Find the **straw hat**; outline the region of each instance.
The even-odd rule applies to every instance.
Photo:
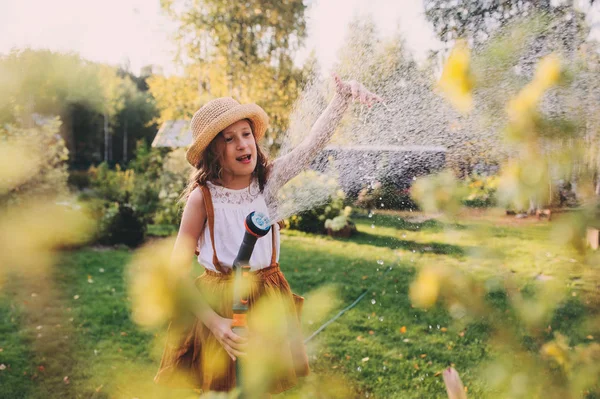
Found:
[[[257,141],[263,137],[268,126],[269,120],[268,116],[262,108],[255,104],[241,104],[230,97],[223,97],[208,102],[195,113],[191,121],[192,143],[187,152],[186,157],[189,163],[196,168],[203,152],[209,144],[219,133],[232,124],[236,122],[247,118],[253,122],[254,131],[253,132]]]

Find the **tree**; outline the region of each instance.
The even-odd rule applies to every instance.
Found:
[[[82,59],[77,54],[65,54],[57,53],[46,50],[26,50],[14,50],[8,54],[0,57],[0,123],[11,123],[19,122],[23,125],[29,127],[33,126],[32,116],[36,114],[59,116],[62,122],[61,132],[72,155],[76,152],[73,134],[70,108],[76,103],[97,110],[101,103],[100,84],[97,76],[90,63]]]
[[[347,33],[345,37],[344,42],[338,53],[338,61],[333,68],[344,78],[357,80],[370,87],[376,82],[374,80],[380,77],[373,74],[374,70],[377,66],[375,59],[375,55],[381,45],[381,39],[375,23],[373,19],[370,15],[358,15],[349,23]]]
[[[115,134],[116,138],[120,138],[114,146],[116,150],[121,149],[117,153],[121,155],[121,161],[126,165],[137,146],[135,144],[138,140],[143,139],[149,143],[156,133],[156,125],[151,122],[157,115],[155,102],[150,93],[131,88],[124,93],[124,106],[120,113],[116,116],[116,124],[118,128]]]
[[[262,106],[270,116],[271,128],[267,134],[267,143],[277,144],[277,136],[286,129],[291,106],[295,101],[302,79],[302,73],[293,63],[293,56],[305,37],[305,23],[304,14],[306,6],[302,0],[288,0],[277,2],[270,0],[252,0],[245,2],[230,2],[223,0],[199,0],[192,2],[180,0],[162,0],[162,7],[179,25],[176,39],[179,46],[178,61],[185,66],[186,73],[183,78],[153,78],[149,81],[150,89],[157,98],[157,104],[161,112],[161,120],[169,120],[169,116],[186,118],[202,104],[215,97],[232,96],[242,102],[255,102]],[[169,93],[174,87],[182,90]]]
[[[61,119],[60,132],[69,150],[69,162],[72,167],[87,167],[104,159],[121,159],[122,150],[115,157],[111,148],[121,149],[121,145],[112,143],[112,132],[120,128],[119,138],[128,137],[127,151],[134,148],[132,144],[139,138],[148,137],[154,133],[148,124],[155,116],[154,102],[149,94],[139,89],[143,82],[141,77],[133,79],[131,74],[112,66],[93,63],[85,60],[74,54],[65,54],[42,50],[26,50],[14,50],[0,58],[0,125],[8,123],[27,128],[34,126],[36,115],[57,116]]]
[[[540,12],[548,13],[553,17],[559,17],[568,18],[568,14],[575,10],[571,1],[555,6],[553,0],[458,0],[451,2],[444,0],[424,0],[426,18],[433,24],[434,31],[443,42],[451,42],[459,38],[465,38],[474,44],[478,44],[488,39],[493,32],[518,18],[527,17]]]

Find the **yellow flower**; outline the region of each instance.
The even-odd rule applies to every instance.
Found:
[[[565,337],[560,334],[556,334],[556,339],[543,345],[541,349],[542,356],[553,359],[557,364],[566,369],[570,368],[568,363],[569,359],[569,349],[567,341]]]
[[[533,80],[522,89],[514,98],[509,101],[507,108],[507,112],[513,125],[517,128],[522,130],[530,127],[533,122],[536,110],[541,99],[546,91],[558,82],[561,73],[560,60],[554,53],[540,60]]]
[[[455,108],[464,113],[469,112],[473,106],[472,90],[473,84],[470,69],[470,52],[467,43],[463,40],[459,40],[450,54],[444,68],[440,79],[438,83],[438,87]]]
[[[440,289],[440,277],[436,271],[432,269],[424,269],[419,275],[415,281],[411,285],[409,294],[413,305],[423,308],[428,308],[434,305],[438,297]]]
[[[531,121],[538,104],[544,92],[541,86],[534,81],[523,88],[517,95],[517,96],[510,100],[507,107],[507,112],[513,123],[523,128],[527,123]]]
[[[550,54],[542,59],[539,63],[535,74],[534,81],[536,82],[545,90],[557,84],[560,78],[561,70],[561,65],[559,57],[555,54]]]

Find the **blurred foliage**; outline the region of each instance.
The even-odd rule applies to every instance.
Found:
[[[155,128],[148,123],[154,118],[156,112],[153,99],[147,92],[141,90],[136,77],[120,68],[88,61],[75,54],[67,54],[43,50],[12,50],[7,55],[0,55],[0,126],[9,123],[24,127],[33,127],[39,119],[60,118],[60,132],[69,150],[69,164],[81,168],[103,161],[125,160],[133,150],[135,142],[141,138],[148,140],[155,134]]]
[[[473,106],[472,90],[473,86],[473,80],[470,74],[469,61],[470,63],[470,51],[468,45],[465,41],[458,41],[449,55],[438,83],[439,89],[446,94],[448,99],[456,109],[462,112],[469,112]]]
[[[417,201],[422,209],[426,212],[444,212],[453,216],[457,214],[461,206],[461,201],[465,196],[465,189],[459,183],[451,171],[446,171],[438,174],[425,177],[416,181],[411,190],[412,197]]]
[[[68,194],[67,183],[68,176],[67,169],[68,152],[64,141],[58,133],[60,122],[56,119],[50,119],[41,122],[37,127],[23,128],[7,124],[0,128],[0,169],[2,173],[0,177],[0,205],[10,202],[18,202],[37,197],[58,199]]]
[[[474,320],[484,321],[491,328],[493,355],[481,373],[490,386],[491,397],[538,398],[572,398],[595,397],[600,379],[600,367],[595,366],[600,356],[600,346],[593,342],[575,342],[565,337],[552,316],[567,292],[566,281],[542,276],[527,290],[522,290],[509,273],[500,280],[481,280],[443,265],[430,265],[422,270],[412,284],[410,292],[411,301],[416,306],[429,309],[439,302],[445,306],[458,324],[463,326]],[[583,157],[584,137],[596,136],[598,127],[593,119],[579,112],[577,124],[562,117],[571,108],[585,108],[588,104],[563,100],[582,92],[574,84],[578,73],[589,76],[585,70],[574,71],[577,61],[566,64],[559,52],[537,57],[535,69],[529,81],[523,83],[503,104],[496,102],[487,112],[503,115],[504,128],[498,129],[506,146],[512,147],[507,160],[501,167],[498,180],[490,182],[490,189],[495,190],[500,204],[517,209],[540,209],[552,203],[556,189],[559,179],[576,182],[580,186],[577,191],[583,207],[562,217],[552,228],[555,245],[578,253],[578,258],[573,260],[573,269],[586,275],[592,284],[597,280],[596,256],[585,247],[585,228],[597,222],[599,198],[594,192],[595,176],[590,170],[598,170],[598,165]],[[453,218],[460,208],[461,187],[449,171],[418,181],[413,191],[424,210],[441,211]],[[477,69],[474,91],[479,83],[492,89],[498,80],[486,74],[488,70],[481,67],[491,60],[480,59],[475,63]],[[503,310],[490,308],[487,299],[494,291],[505,291],[506,305]],[[492,259],[488,267],[503,267],[505,260],[491,249],[491,244],[481,241],[482,250]],[[514,37],[509,34],[498,36],[501,43],[520,40],[522,26],[517,26]],[[597,299],[588,299],[588,317],[591,321],[598,304]],[[457,84],[473,74],[469,69],[460,69],[462,76],[453,76]],[[473,190],[484,186],[480,180],[474,180],[466,187]],[[465,94],[445,89],[445,93],[451,97]],[[454,68],[451,56],[446,63],[446,68]],[[503,51],[492,41],[488,47]],[[455,106],[460,106],[460,101],[454,101]],[[490,68],[492,74],[498,69]]]

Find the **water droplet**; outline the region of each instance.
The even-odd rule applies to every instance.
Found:
[[[382,260],[377,260],[377,262],[379,265],[383,265],[384,263],[384,261]]]
[[[371,218],[373,217],[373,213],[371,212],[369,212],[368,217]]]
[[[357,371],[360,372],[362,371],[362,369],[359,365],[359,367],[357,367]]]
[[[408,236],[406,234],[402,234],[402,238],[406,238]]]
[[[372,299],[371,302],[373,305],[376,304],[376,300],[374,299]]]
[[[388,368],[384,365],[382,368],[384,371]]]
[[[385,317],[380,317],[379,320],[381,322],[383,322],[384,318]]]
[[[371,228],[374,229],[375,227],[374,223],[373,225],[372,223]]]
[[[437,325],[437,329],[439,330],[440,329],[440,325]]]
[[[432,328],[432,326],[430,324],[429,327],[430,331]]]

